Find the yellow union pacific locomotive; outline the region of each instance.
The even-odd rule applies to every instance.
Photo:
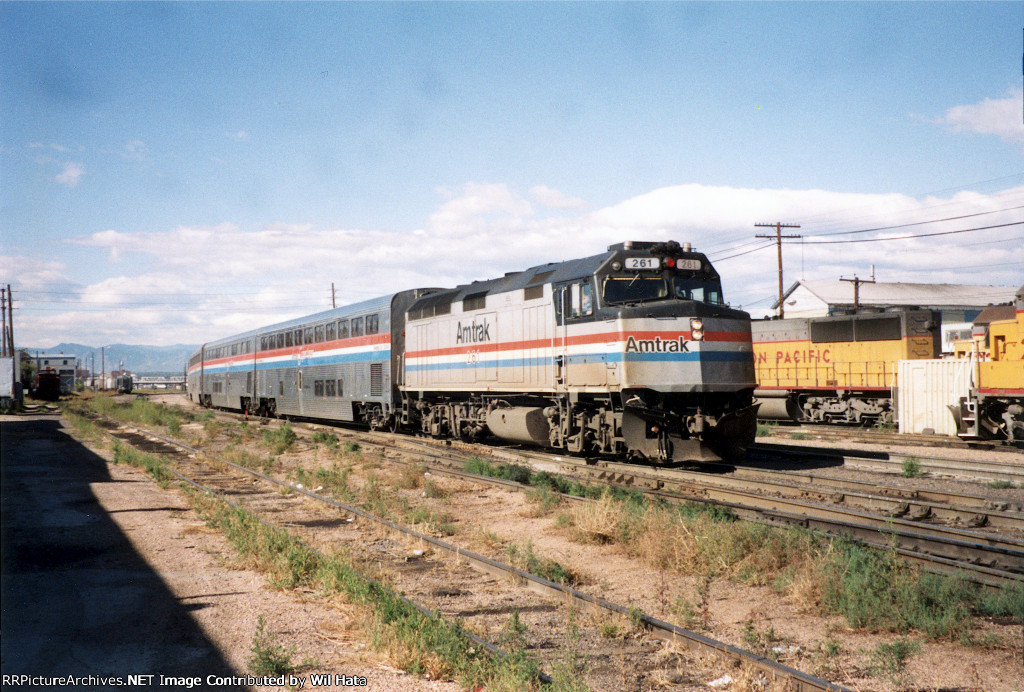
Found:
[[[752,334],[758,387],[754,396],[762,403],[757,417],[813,423],[847,423],[858,424],[893,423],[897,417],[892,394],[897,386],[899,360],[938,358],[940,351],[940,314],[934,310],[904,310],[823,317],[752,321]]]
[[[1016,292],[1014,316],[989,322],[986,333],[979,334],[972,351],[966,354],[974,360],[972,371],[973,380],[969,395],[960,399],[959,405],[950,407],[957,421],[958,435],[965,438],[1024,440],[1024,285]]]

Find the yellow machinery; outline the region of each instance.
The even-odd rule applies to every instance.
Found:
[[[758,385],[755,395],[761,403],[759,418],[825,423],[890,423],[896,421],[893,394],[897,385],[898,361],[937,358],[940,352],[939,313],[925,310],[901,310],[889,312],[868,312],[830,317],[756,321],[752,323],[756,374]]]
[[[963,438],[1024,440],[1024,285],[1017,292],[1013,314],[1005,319],[992,320],[987,326],[987,334],[981,333],[982,338],[974,340],[974,350],[969,355],[975,362],[970,396],[961,398],[959,407],[950,407],[958,424],[958,435]]]

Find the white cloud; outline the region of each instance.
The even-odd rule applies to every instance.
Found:
[[[69,291],[68,300],[77,302],[77,309],[23,310],[18,343],[46,344],[67,340],[99,344],[117,341],[160,344],[193,343],[329,308],[332,281],[341,305],[416,286],[452,286],[546,263],[591,255],[623,240],[678,240],[708,254],[722,275],[727,299],[764,315],[776,293],[776,261],[773,247],[753,237],[770,229],[753,227],[755,223],[780,221],[802,225],[788,232],[803,235],[806,241],[895,237],[956,230],[1021,221],[1024,185],[995,194],[961,192],[949,197],[917,199],[900,194],[863,194],[810,190],[745,189],[688,184],[662,188],[589,213],[550,212],[532,188],[525,196],[509,185],[470,183],[460,188],[440,190],[439,205],[421,228],[404,232],[383,229],[321,228],[306,224],[274,224],[252,229],[228,223],[211,226],[182,226],[158,232],[127,232],[110,229],[77,239],[76,244],[106,250],[112,263],[104,277]],[[788,240],[784,247],[786,285],[805,275],[809,280],[868,275],[873,264],[879,281],[945,282],[1012,285],[1024,284],[1024,261],[1019,259],[1024,233],[1019,227],[870,243],[812,245]],[[68,285],[76,269],[40,260],[0,257],[0,271],[44,291],[47,284]],[[994,211],[984,216],[847,236],[825,234],[976,214]]]
[[[148,149],[145,143],[140,140],[132,140],[125,145],[120,155],[123,159],[131,161],[145,161],[148,157]]]
[[[1011,144],[1019,144],[1024,142],[1024,91],[1020,89],[1011,89],[1004,98],[998,99],[987,98],[976,104],[960,105],[949,108],[939,122],[959,132],[971,132],[987,135],[994,135]]]
[[[80,163],[70,162],[65,164],[62,172],[55,177],[56,182],[69,187],[74,187],[78,185],[85,171],[84,166]]]
[[[34,149],[51,149],[63,153],[70,151],[67,147],[55,143],[51,144],[47,144],[39,142],[32,142],[27,146]]]
[[[584,200],[566,195],[560,191],[542,185],[531,187],[530,192],[531,197],[538,203],[546,207],[554,209],[584,209],[588,206]]]

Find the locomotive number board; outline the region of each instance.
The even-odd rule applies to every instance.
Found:
[[[630,270],[655,270],[660,268],[660,259],[653,257],[629,257],[625,259],[625,269]]]

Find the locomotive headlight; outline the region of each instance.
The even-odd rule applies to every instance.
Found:
[[[621,270],[622,266],[621,262],[616,261],[611,264],[613,271],[617,271]]]
[[[690,324],[691,338],[695,341],[699,341],[703,340],[703,324],[701,319],[697,318],[690,318]]]

